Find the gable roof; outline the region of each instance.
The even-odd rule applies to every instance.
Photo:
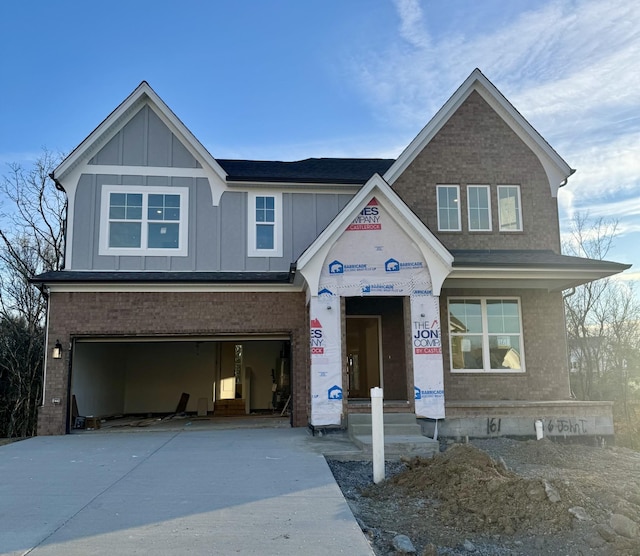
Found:
[[[391,186],[397,179],[434,137],[474,90],[481,96],[503,120],[538,157],[546,173],[553,197],[557,196],[558,189],[566,182],[567,178],[575,172],[487,78],[480,70],[476,68],[401,154],[395,162],[384,174],[384,178]]]
[[[439,295],[442,284],[450,272],[453,264],[453,256],[436,237],[408,207],[379,174],[375,174],[360,190],[302,254],[296,262],[296,271],[304,277],[312,296],[317,294],[322,266],[329,251],[347,227],[373,197],[415,241],[427,264],[431,277],[434,295]]]
[[[185,146],[187,146],[201,165],[212,172],[223,182],[226,178],[226,173],[213,157],[191,132],[155,92],[146,81],[142,81],[134,91],[93,130],[60,164],[52,173],[52,177],[58,185],[76,166],[87,161],[105,145],[143,105],[148,104]]]

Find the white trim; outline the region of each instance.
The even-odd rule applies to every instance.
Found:
[[[131,166],[103,165],[87,164],[83,173],[90,174],[113,175],[151,176],[170,177],[208,178],[208,175],[204,168],[157,167],[145,166]]]
[[[439,240],[409,208],[382,177],[376,173],[359,191],[301,255],[297,261],[296,268],[308,285],[311,297],[317,295],[322,266],[329,251],[348,225],[357,216],[374,196],[415,243],[427,264],[431,276],[434,295],[439,296],[442,284],[451,271],[454,257]]]
[[[437,184],[436,187],[436,199],[437,211],[438,231],[447,232],[458,232],[462,230],[461,213],[461,209],[460,186],[456,184]],[[457,204],[458,228],[444,228],[441,226],[440,215],[440,199],[439,192],[440,188],[456,188],[457,196]]]
[[[401,154],[393,165],[385,172],[384,177],[387,182],[392,185],[447,122],[473,91],[477,91],[483,98],[538,157],[547,175],[552,196],[557,197],[558,189],[563,183],[574,171],[570,167],[485,76],[476,68]]]
[[[249,191],[255,189],[269,189],[267,190],[282,189],[289,193],[325,193],[329,190],[342,194],[355,194],[361,189],[362,185],[331,183],[322,184],[316,183],[308,183],[303,181],[297,182],[272,182],[250,181],[229,181],[225,183],[229,188],[235,191]]]
[[[167,256],[184,257],[188,255],[189,192],[187,187],[174,187],[162,186],[158,187],[122,185],[103,185],[101,195],[99,255],[116,256]],[[141,246],[137,248],[114,248],[109,246],[109,228],[110,220],[109,213],[110,205],[109,198],[111,193],[119,193],[138,194],[142,195]],[[175,222],[179,224],[179,245],[177,249],[167,248],[152,248],[146,247],[148,240],[148,224],[152,222],[148,220],[147,210],[148,206],[148,197],[153,194],[174,195],[180,195],[180,220]]]
[[[452,296],[447,298],[447,314],[449,349],[449,369],[452,374],[485,374],[489,373],[512,374],[521,374],[526,372],[524,353],[525,352],[524,341],[524,335],[522,313],[522,302],[520,297],[516,296]],[[480,301],[481,305],[482,333],[469,333],[475,336],[481,336],[482,342],[483,369],[454,369],[453,364],[453,359],[452,338],[461,336],[461,333],[452,333],[450,325],[451,313],[449,309],[451,301],[462,300]],[[519,325],[519,333],[504,333],[503,336],[519,336],[520,342],[520,369],[491,369],[489,337],[498,335],[494,333],[489,334],[488,327],[487,300],[512,301],[517,301]]]
[[[507,233],[512,232],[523,232],[523,219],[521,203],[521,189],[520,185],[510,185],[504,184],[497,186],[497,205],[499,225],[499,231]],[[517,214],[519,227],[516,229],[504,229],[502,221],[502,213],[500,199],[500,192],[501,188],[515,188],[517,191]]]
[[[282,257],[283,253],[283,226],[282,193],[278,192],[265,190],[257,192],[249,191],[247,194],[247,239],[247,257]],[[256,227],[261,223],[256,222],[256,199],[259,197],[272,197],[274,200],[274,209],[275,214],[273,223],[274,245],[274,249],[258,249],[256,243]]]
[[[492,232],[492,219],[491,196],[491,188],[489,185],[479,184],[469,184],[467,186],[466,197],[468,225],[468,232]],[[469,192],[471,188],[485,189],[487,193],[487,201],[488,221],[489,227],[485,229],[486,228],[471,228],[471,204],[469,200]]]
[[[54,170],[55,179],[62,180],[71,169],[82,161],[89,158],[122,128],[127,121],[145,104],[149,104],[154,111],[179,139],[190,148],[194,156],[201,164],[206,165],[215,173],[223,183],[226,179],[227,174],[206,149],[154,91],[144,80],[78,147]]]

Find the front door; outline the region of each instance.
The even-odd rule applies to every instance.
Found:
[[[346,316],[348,391],[348,398],[370,398],[370,388],[382,386],[381,349],[380,338],[380,316]]]

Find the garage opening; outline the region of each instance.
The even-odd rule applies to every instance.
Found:
[[[288,338],[239,338],[206,338],[192,339],[159,338],[139,339],[107,338],[75,339],[73,348],[70,387],[70,428],[76,427],[76,417],[89,416],[106,420],[126,416],[166,416],[181,412],[205,417],[288,414],[291,410],[290,343]]]

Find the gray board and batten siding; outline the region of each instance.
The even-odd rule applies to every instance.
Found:
[[[349,201],[352,195],[335,192],[319,193],[283,192],[283,257],[247,257],[248,193],[241,191],[225,191],[218,206],[214,206],[208,179],[203,177],[176,177],[152,175],[124,175],[118,171],[117,166],[200,168],[200,164],[149,107],[145,106],[91,159],[87,169],[96,164],[115,167],[112,174],[81,174],[76,192],[74,208],[74,227],[72,259],[67,267],[72,270],[133,271],[288,271],[290,266]],[[101,202],[102,187],[106,185],[130,185],[134,187],[187,187],[189,192],[188,241],[188,256],[116,256],[99,254]]]

